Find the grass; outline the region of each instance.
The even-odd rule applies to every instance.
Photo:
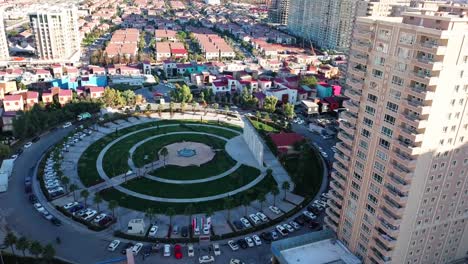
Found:
[[[79,159],[77,167],[78,169],[78,174],[83,184],[87,187],[95,185],[103,181],[102,180],[97,172],[96,163],[97,158],[101,150],[113,140],[122,135],[149,127],[156,127],[159,125],[189,123],[198,124],[202,123],[205,124],[211,124],[236,130],[237,131],[242,132],[242,128],[226,123],[210,121],[199,122],[198,120],[163,120],[159,121],[144,123],[118,130],[117,133],[113,133],[104,137],[90,145],[84,152]],[[118,165],[119,169],[118,171],[122,171],[126,172],[128,168],[126,161],[119,165],[113,160],[110,164],[106,163],[103,164],[107,172],[112,171],[112,166]],[[161,131],[164,128],[160,128]],[[122,156],[120,160],[123,160]]]
[[[269,133],[271,132],[276,133],[280,131],[269,125],[262,122],[257,121],[252,118],[250,120],[252,124],[257,130],[267,132],[265,133]]]
[[[125,194],[113,188],[109,188],[101,191],[100,194],[103,199],[107,201],[116,200],[121,207],[144,212],[149,208],[153,208],[159,214],[165,214],[170,207],[175,210],[177,214],[185,214],[185,209],[189,203],[170,203],[150,201]],[[255,186],[248,190],[232,196],[233,200],[233,206],[240,206],[243,197],[247,196],[252,201],[256,200],[260,194],[265,194],[276,185],[276,182],[272,176],[267,176]],[[225,210],[225,199],[218,199],[210,201],[195,203],[191,203],[194,208],[194,213],[206,213],[208,208],[214,211]]]
[[[260,173],[258,169],[244,165],[243,165],[228,176],[215,180],[207,182],[194,184],[172,184],[159,182],[145,178],[134,179],[122,185],[125,188],[139,193],[157,197],[170,198],[194,198],[211,196],[228,192],[235,190],[253,181]]]

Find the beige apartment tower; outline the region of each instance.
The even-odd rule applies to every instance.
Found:
[[[465,13],[421,11],[416,13],[403,13],[402,17],[362,17],[357,19],[353,34],[349,57],[345,95],[351,99],[343,104],[350,110],[341,114],[339,140],[331,177],[331,198],[328,202],[325,221],[326,225],[337,232],[339,238],[358,256],[366,263],[429,264],[449,263],[467,256],[468,248],[468,29],[468,18]]]
[[[35,39],[36,51],[39,58],[45,60],[77,60],[80,56],[80,37],[78,27],[78,21],[77,8],[73,5],[63,5],[53,6],[45,5],[39,10],[29,14],[30,23]]]

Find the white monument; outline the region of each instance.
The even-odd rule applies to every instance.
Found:
[[[244,124],[243,136],[246,143],[254,157],[260,166],[263,166],[264,148],[262,141],[256,130],[250,122],[249,120],[244,120]]]

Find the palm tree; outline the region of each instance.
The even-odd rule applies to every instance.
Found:
[[[276,201],[277,195],[281,194],[280,193],[280,191],[278,187],[279,186],[275,186],[271,191],[271,192],[274,197],[274,206],[276,206]]]
[[[160,117],[162,112],[162,108],[163,108],[161,104],[158,105],[158,111]]]
[[[167,216],[168,214],[170,222],[170,226],[172,226],[172,219],[175,214],[176,214],[176,210],[175,212],[174,208],[171,207],[167,208],[166,213]]]
[[[61,181],[65,188],[65,191],[68,193],[69,186],[70,182],[70,178],[66,176],[62,176],[61,179]]]
[[[22,251],[24,257],[25,255],[25,251],[29,248],[30,244],[26,237],[23,236],[19,238],[16,244],[16,247],[17,249]]]
[[[173,115],[174,107],[174,103],[172,102],[170,102],[169,106],[171,117]]]
[[[190,226],[191,225],[192,217],[195,207],[194,209],[193,203],[192,205],[191,203],[187,205],[184,211],[184,214],[189,216],[189,222],[188,226]]]
[[[256,115],[257,123],[261,117],[261,113],[258,111],[256,111]]]
[[[50,262],[55,256],[56,252],[53,246],[49,242],[43,249],[43,250],[42,254],[44,259]]]
[[[288,190],[289,192],[290,187],[290,183],[287,181],[285,181],[283,182],[281,187],[284,192],[284,195],[283,200],[287,199],[286,198],[286,194]]]
[[[97,208],[97,211],[101,211],[99,210],[100,204],[101,204],[103,200],[101,196],[99,194],[95,194],[94,199],[93,197],[93,201]]]
[[[4,245],[11,248],[12,254],[15,255],[15,252],[14,247],[16,244],[18,239],[17,238],[15,234],[11,232],[8,232],[4,239]]]
[[[87,189],[83,189],[80,193],[80,195],[84,200],[84,206],[87,207],[87,200],[90,194],[88,190]]]
[[[164,166],[165,168],[166,162],[166,158],[168,155],[169,154],[167,148],[165,147],[161,149],[160,154],[161,155],[163,156]]]
[[[214,215],[214,211],[211,207],[207,207],[209,208],[206,208],[206,210],[205,214],[207,218],[212,216]]]
[[[37,258],[43,251],[43,248],[41,244],[37,241],[32,241],[30,244],[29,248],[29,252]]]
[[[263,209],[263,205],[266,200],[266,196],[264,191],[263,190],[259,192],[258,191],[258,196],[257,198],[260,203],[260,211],[264,210]]]
[[[248,215],[247,214],[247,212],[248,206],[249,206],[251,201],[249,196],[248,195],[244,195],[242,198],[241,203],[244,207],[244,216]]]
[[[118,206],[118,202],[114,200],[111,200],[110,202],[109,200],[108,207],[112,212],[113,217],[115,218],[115,210]]]
[[[76,193],[75,193],[78,189],[78,186],[75,184],[71,184],[69,187],[70,192],[72,192],[73,194],[74,201],[76,201]]]
[[[220,106],[216,103],[212,105],[214,106],[213,107],[215,111],[217,117],[218,114],[218,111],[217,111],[219,107]]]
[[[233,206],[233,198],[229,196],[225,198],[224,199],[224,208],[227,209],[227,219],[230,223],[231,217],[231,210]]]
[[[149,208],[147,208],[145,212],[145,217],[149,218],[151,224],[153,221],[154,216],[155,218],[155,209],[151,207]]]
[[[226,115],[227,115],[230,109],[228,105],[226,105],[224,111],[225,109]]]

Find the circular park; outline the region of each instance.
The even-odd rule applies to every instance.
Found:
[[[117,236],[123,236],[130,239],[147,239],[166,239],[173,226],[194,226],[193,221],[211,221],[211,235],[222,238],[269,227],[294,215],[310,202],[322,185],[323,169],[321,161],[307,143],[303,142],[292,155],[276,152],[268,138],[268,133],[280,133],[274,130],[264,131],[268,126],[252,120],[242,119],[233,120],[217,115],[209,116],[181,115],[165,119],[159,116],[128,116],[95,124],[67,139],[60,149],[61,172],[71,178],[74,188],[68,188],[68,194],[54,199],[52,203],[66,215],[94,230],[95,223],[85,219],[88,215],[86,209],[97,214],[112,216]],[[136,233],[128,232],[126,224],[138,219],[148,219],[143,231]],[[239,226],[239,219],[250,219],[252,214],[265,216],[265,220],[250,227]],[[77,202],[83,205],[81,210],[76,212],[66,207]],[[150,237],[149,229],[157,224],[160,230],[158,235]],[[79,215],[84,212],[85,217]]]

